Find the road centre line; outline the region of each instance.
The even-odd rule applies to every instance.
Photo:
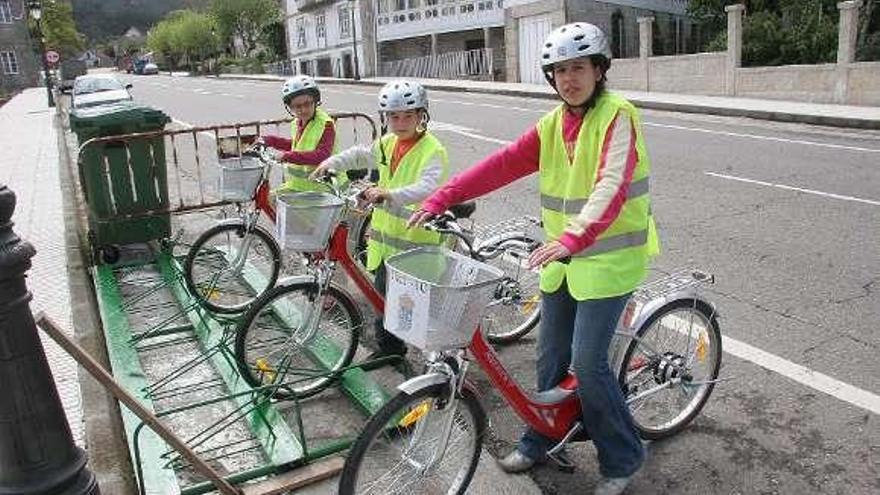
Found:
[[[880,201],[873,200],[831,193],[785,185],[740,177],[712,172],[707,171],[703,174],[710,176],[723,179],[764,186],[821,196],[841,200],[868,204],[874,206],[880,206]]]
[[[813,389],[876,414],[880,415],[880,396],[805,367],[745,343],[723,335],[722,349],[729,354],[757,365]]]

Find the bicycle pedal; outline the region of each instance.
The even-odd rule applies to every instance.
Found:
[[[564,473],[571,474],[575,472],[576,464],[568,457],[567,453],[562,452],[555,454],[549,454],[548,452],[547,458],[553,463],[557,470]]]

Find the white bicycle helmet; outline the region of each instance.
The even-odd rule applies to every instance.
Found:
[[[307,75],[299,75],[288,79],[282,85],[281,93],[283,102],[287,104],[292,98],[302,94],[311,94],[315,97],[316,102],[320,102],[320,92],[316,82],[313,78]]]
[[[419,83],[414,81],[400,80],[396,80],[388,83],[380,89],[378,100],[378,109],[380,113],[421,109],[428,110],[428,100],[427,93],[423,86]]]
[[[577,22],[559,27],[548,35],[542,47],[541,60],[542,70],[546,73],[552,72],[554,64],[582,57],[587,57],[599,55],[605,58],[603,70],[607,70],[607,66],[610,62],[612,55],[608,39],[604,32],[595,25],[584,22]]]

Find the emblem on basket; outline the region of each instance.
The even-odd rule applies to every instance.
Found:
[[[403,294],[399,300],[398,330],[403,332],[410,331],[413,325],[413,310],[415,303],[409,294]]]

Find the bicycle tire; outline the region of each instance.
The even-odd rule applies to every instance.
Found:
[[[322,292],[321,313],[318,320],[319,333],[312,336],[308,342],[292,344],[293,331],[286,333],[286,325],[294,318],[301,318],[298,306],[290,306],[291,301],[280,301],[287,296],[301,293],[305,298],[303,302],[311,308],[317,308],[315,301],[319,288],[317,283],[309,281],[278,286],[267,292],[249,308],[243,317],[236,332],[234,350],[239,372],[250,386],[257,387],[272,383],[296,381],[291,386],[275,388],[272,395],[279,399],[305,398],[315,395],[333,384],[341,376],[337,371],[350,365],[357,349],[364,320],[360,309],[345,291],[332,285]],[[340,345],[339,339],[326,339],[328,332],[333,330],[335,321],[326,319],[329,310],[338,308],[342,314],[341,322],[347,325],[336,333],[346,333],[349,338]],[[283,346],[295,345],[295,348],[288,347],[278,361],[270,361],[268,356],[281,352],[275,344]],[[303,358],[312,363],[302,367],[288,367],[291,361]],[[258,323],[271,337],[267,340],[260,340],[263,332],[257,333]],[[281,321],[277,331],[265,324],[265,317],[270,319],[268,323]],[[326,360],[335,353],[337,357],[328,367]],[[278,314],[289,308],[293,313]],[[330,326],[324,325],[324,332],[320,324],[329,322]],[[268,308],[273,314],[263,313]],[[272,330],[279,334],[273,337]]]
[[[281,254],[278,246],[272,235],[259,226],[255,227],[251,232],[268,250],[269,274],[263,273],[267,281],[266,286],[258,290],[249,297],[243,297],[235,304],[222,304],[212,299],[217,291],[215,286],[201,287],[201,282],[194,274],[199,258],[205,258],[209,261],[218,255],[225,256],[219,251],[203,253],[203,248],[214,236],[231,234],[240,238],[244,235],[246,228],[242,222],[215,225],[201,234],[190,248],[184,261],[183,268],[184,281],[188,290],[202,306],[216,313],[231,314],[243,312],[252,303],[275,285],[281,268]],[[236,293],[244,296],[245,291]],[[236,291],[227,293],[235,295]],[[248,289],[239,289],[243,291]]]
[[[530,271],[526,268],[520,268],[515,275],[515,282],[518,286],[523,276],[535,276],[534,287],[530,287],[523,300],[512,303],[501,303],[488,309],[487,315],[491,313],[495,308],[502,307],[506,309],[506,313],[512,315],[511,319],[519,322],[514,324],[490,325],[486,332],[487,338],[490,343],[503,345],[510,344],[519,340],[533,330],[540,320],[540,300],[539,275]],[[513,238],[523,243],[532,243],[535,239],[525,236]],[[500,257],[487,261],[491,264],[496,260],[500,260]],[[525,314],[524,320],[520,317]],[[498,293],[496,289],[496,299]]]
[[[449,390],[447,384],[436,384],[419,389],[412,394],[400,392],[372,416],[352,447],[342,471],[339,486],[339,495],[355,495],[359,493],[358,482],[363,480],[366,456],[379,437],[387,432],[390,439],[399,439],[419,427],[431,429],[423,423],[432,405],[443,404],[448,401]],[[469,388],[464,388],[457,398],[456,404],[464,404],[464,409],[459,407],[456,414],[462,415],[460,411],[466,410],[473,428],[466,434],[471,442],[464,447],[471,451],[466,453],[466,464],[457,470],[451,487],[427,493],[453,493],[461,495],[465,493],[472,479],[479,460],[486,428],[486,415],[475,394]],[[377,491],[383,495],[425,493],[417,484],[408,484],[399,491],[388,489]],[[417,417],[407,425],[402,427],[402,422],[408,420],[414,413]],[[448,454],[454,445],[448,445],[444,454]],[[434,451],[430,444],[425,448],[428,453]],[[397,423],[393,429],[386,427],[390,423]],[[427,403],[429,410],[419,410]],[[418,462],[410,459],[410,463]],[[414,426],[415,422],[422,425]]]
[[[719,326],[713,308],[703,301],[692,299],[684,299],[671,302],[655,312],[639,327],[635,334],[640,339],[647,339],[649,331],[659,328],[663,319],[673,317],[676,313],[686,311],[700,316],[705,325],[707,341],[696,340],[694,350],[699,354],[699,348],[703,345],[703,353],[711,359],[707,375],[701,379],[709,381],[717,379],[720,368],[722,352],[722,340]],[[631,407],[635,424],[641,437],[645,439],[656,440],[666,438],[680,432],[697,416],[705,405],[714,387],[714,383],[701,384],[695,395],[681,412],[661,426],[647,425],[638,412]],[[634,390],[633,385],[628,379],[628,374],[637,368],[644,369],[651,363],[656,363],[657,356],[650,356],[642,360],[637,360],[636,350],[639,346],[640,341],[633,338],[628,345],[618,371],[618,381],[626,396],[638,393],[638,387]],[[652,386],[658,384],[659,367],[647,370],[653,375],[649,377]],[[663,354],[672,353],[671,349],[660,349],[656,351]],[[681,334],[681,329],[674,332]],[[688,350],[691,342],[688,340]]]

